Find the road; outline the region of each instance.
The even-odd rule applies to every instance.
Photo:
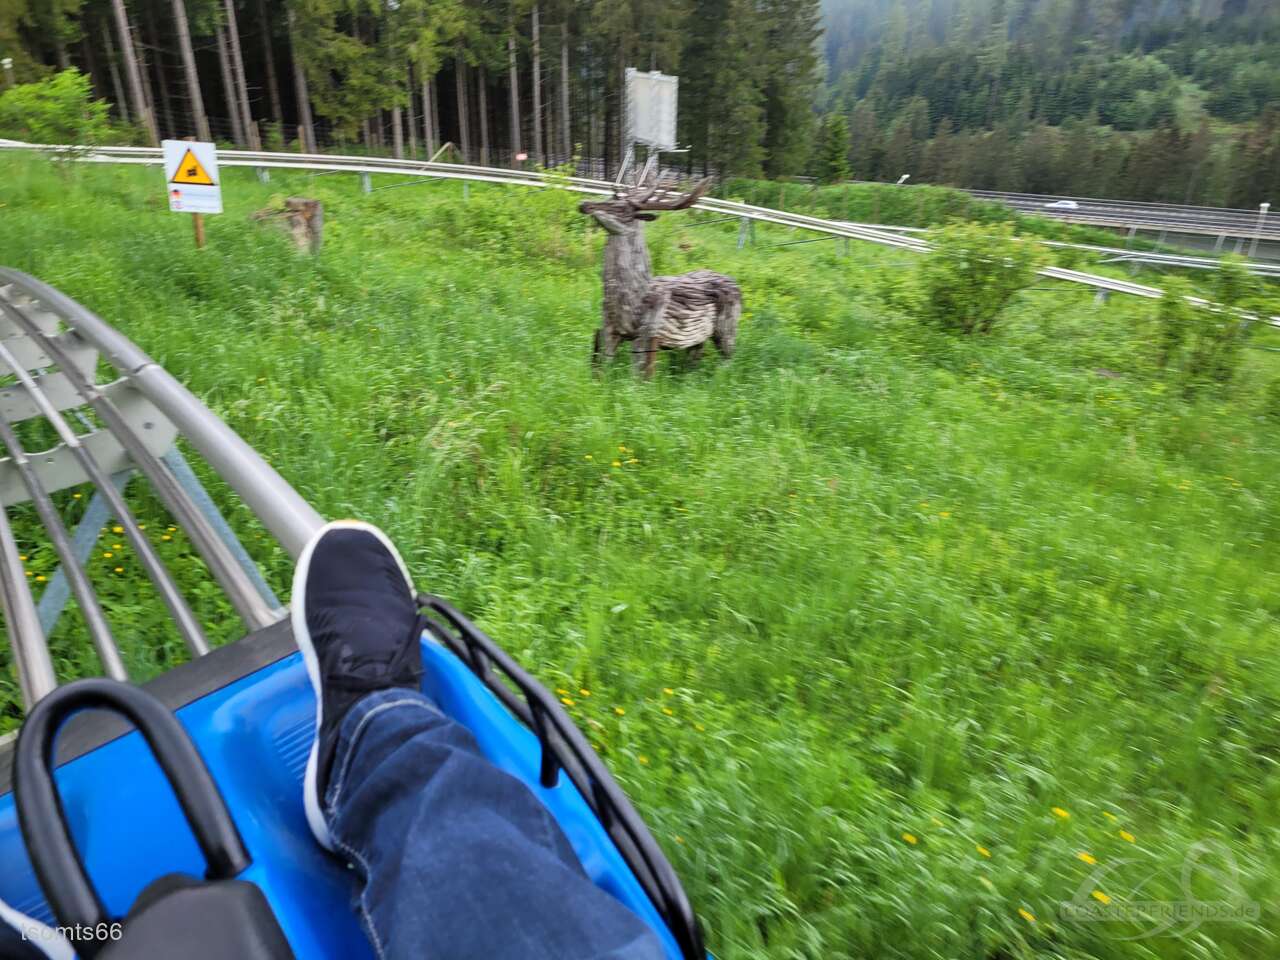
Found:
[[[978,198],[1003,203],[1018,210],[1073,223],[1175,233],[1196,234],[1232,238],[1280,241],[1280,211],[1264,217],[1259,210],[1203,207],[1090,198],[1064,197],[991,191],[967,190],[969,194]],[[1053,208],[1048,204],[1070,201],[1078,205],[1075,209]]]

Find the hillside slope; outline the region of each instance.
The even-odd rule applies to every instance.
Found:
[[[914,265],[907,254],[826,243],[768,249],[793,235],[760,228],[757,247],[736,250],[736,223],[695,227],[689,215],[667,215],[649,230],[657,272],[710,267],[739,277],[747,304],[737,357],[687,373],[665,362],[653,383],[635,383],[622,363],[594,381],[586,360],[599,309],[600,238],[558,193],[433,184],[362,195],[353,179],[226,172],[227,214],[210,219],[208,249],[193,250],[188,219],[169,213],[154,169],[53,168],[0,156],[0,261],[52,282],[117,325],[196,391],[327,516],[366,516],[399,541],[418,582],[456,602],[563,697],[626,787],[685,878],[718,957],[1255,958],[1271,953],[1280,880],[1279,732],[1280,421],[1268,414],[1276,354],[1253,350],[1235,387],[1187,400],[1151,372],[1149,306],[1054,284],[1028,290],[990,338],[954,340],[886,315],[874,291]],[[1192,873],[1195,897],[1262,903],[1260,917],[1130,941],[1151,927],[1074,921],[1059,912],[1062,901],[1186,900],[1181,871],[1201,842],[1230,852],[1239,874]],[[139,673],[161,669],[171,656],[135,561],[93,568]],[[327,240],[318,259],[297,256],[250,212],[297,192],[325,200]],[[279,588],[290,566],[219,490]],[[89,667],[75,622],[56,638],[64,677]],[[203,573],[178,532],[163,545],[197,594]],[[0,650],[5,727],[15,724],[17,694],[6,652]],[[23,540],[32,573],[46,574],[55,560],[47,544]],[[202,616],[215,622],[220,608],[200,595]]]
[[[829,109],[849,115],[851,161],[857,178],[894,180],[908,172],[914,180],[982,188],[1250,207],[1280,195],[1280,7],[1255,0],[1177,4],[1143,0],[1074,3],[1040,0],[1011,4],[996,0],[827,0],[824,7]]]

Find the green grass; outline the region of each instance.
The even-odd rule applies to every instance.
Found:
[[[1276,954],[1280,826],[1280,600],[1280,422],[1274,417],[1276,354],[1253,349],[1235,386],[1188,400],[1153,371],[1150,306],[1048,283],[1025,293],[991,338],[956,341],[886,316],[873,292],[884,274],[912,269],[911,254],[830,243],[767,249],[793,235],[760,228],[757,248],[735,250],[736,224],[692,228],[690,218],[669,214],[649,230],[658,272],[710,267],[738,276],[747,302],[737,358],[689,372],[663,362],[653,383],[636,383],[621,362],[599,382],[588,374],[588,347],[599,314],[599,245],[565,194],[490,188],[443,183],[360,195],[354,180],[226,172],[227,214],[209,219],[209,248],[194,251],[187,217],[168,213],[156,169],[80,168],[67,172],[0,157],[0,261],[50,281],[116,324],[203,397],[326,516],[361,516],[383,525],[401,546],[419,582],[456,602],[565,699],[674,860],[707,927],[710,945],[721,957],[1104,958],[1256,958]],[[1150,926],[1064,920],[1057,904],[1097,888],[1115,900],[1182,900],[1182,869],[1191,861],[1195,896],[1258,902],[1260,917],[1131,939]],[[113,608],[132,618],[131,661],[145,674],[179,656],[134,569],[111,579]],[[293,254],[280,234],[247,218],[274,195],[312,195],[326,201],[326,247],[315,260]],[[217,490],[276,584],[287,584],[289,563],[221,487]],[[65,675],[91,668],[70,624],[59,641]],[[199,606],[224,638],[237,630],[210,590]],[[195,589],[201,568],[180,539],[164,542]],[[1237,864],[1194,856],[1199,843],[1219,844]],[[31,542],[31,562],[46,571],[52,551]],[[1081,852],[1111,871],[1094,880]],[[151,504],[149,530],[166,522]]]

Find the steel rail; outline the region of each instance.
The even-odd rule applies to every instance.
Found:
[[[553,186],[576,192],[600,195],[613,194],[615,183],[578,177],[561,178],[531,171],[517,171],[469,165],[339,155],[279,153],[231,150],[219,152],[219,166],[265,167],[412,176],[432,175],[441,179],[471,180],[541,188]],[[703,196],[693,208],[851,239],[856,239],[917,253],[927,253],[931,248],[926,241],[892,232],[895,228],[877,228],[851,224]],[[89,162],[156,164],[162,160],[162,150],[148,147],[100,147],[83,154],[83,148],[24,144],[19,147],[0,143],[0,149],[34,149],[56,153],[74,153],[77,160]],[[1040,276],[1113,292],[1159,300],[1165,293],[1158,288],[1084,272],[1051,267],[1039,271]],[[1280,316],[1254,318],[1280,328]],[[1197,307],[1213,305],[1201,298],[1187,297],[1187,301]]]
[[[76,369],[63,349],[44,334],[16,307],[0,302],[3,307],[62,369],[74,389],[98,414],[111,432],[117,437],[135,465],[151,483],[162,502],[186,531],[247,628],[252,632],[274,622],[280,617],[266,605],[257,589],[226,546],[166,465],[152,454],[112,401]],[[207,646],[201,651],[192,650],[200,655],[208,651]]]
[[[20,688],[27,711],[58,685],[48,646],[31,593],[25,582],[23,566],[6,510],[0,510],[0,598]]]
[[[44,283],[20,271],[0,267],[0,285],[10,284],[58,313],[67,324],[92,345],[174,424],[217,474],[221,475],[287,552],[296,559],[312,535],[324,525],[324,519],[256,451],[177,380],[128,339],[82,305]]]
[[[128,681],[128,675],[104,612],[72,545],[69,534],[13,428],[10,419],[0,411],[0,440],[8,450],[40,519],[49,535],[72,593],[76,600],[105,673],[113,679]],[[8,350],[0,343],[0,358],[14,370],[17,366]]]
[[[46,419],[54,428],[99,493],[106,501],[141,561],[146,572],[169,611],[185,643],[195,656],[203,656],[209,649],[202,627],[149,540],[139,527],[136,519],[105,471],[22,367],[10,357],[0,356],[14,372]],[[17,308],[0,299],[0,308],[45,350],[77,389],[82,378],[69,357],[39,331],[38,327]]]

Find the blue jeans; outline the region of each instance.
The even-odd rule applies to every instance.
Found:
[[[337,848],[359,872],[363,881],[356,908],[379,958],[455,958],[541,960],[660,960],[665,955],[656,936],[637,916],[587,878],[569,842],[550,813],[524,784],[486,761],[468,730],[443,715],[425,695],[397,688],[361,698],[342,722],[324,809]]]

